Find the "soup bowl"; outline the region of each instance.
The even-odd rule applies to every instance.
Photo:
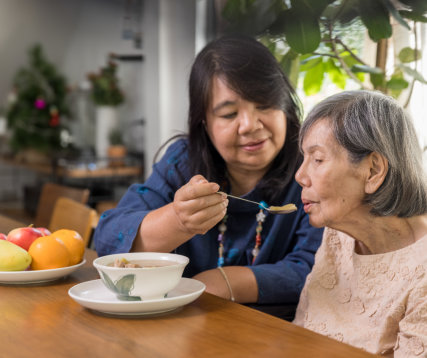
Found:
[[[104,285],[121,300],[131,301],[146,300],[157,300],[166,297],[167,293],[177,286],[182,276],[185,267],[189,261],[188,257],[181,255],[169,253],[141,252],[125,253],[108,255],[100,257],[94,260],[93,265],[97,270]],[[116,267],[115,264],[121,263],[126,264],[136,265],[141,267]]]

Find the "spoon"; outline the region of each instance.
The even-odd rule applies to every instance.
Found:
[[[287,214],[293,212],[297,210],[297,207],[293,204],[287,204],[283,206],[272,206],[268,207],[266,203],[262,202],[257,202],[239,197],[228,194],[221,191],[216,192],[219,194],[224,194],[228,197],[252,203],[257,205],[261,208],[264,209],[273,214]]]

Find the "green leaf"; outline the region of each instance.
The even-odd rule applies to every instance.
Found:
[[[387,10],[383,4],[378,0],[359,0],[359,5],[360,15],[363,22],[368,29],[369,36],[373,41],[377,42],[381,39],[385,38],[389,38],[392,34],[392,28],[390,23],[389,14]]]
[[[295,51],[302,54],[313,52],[319,45],[321,37],[319,24],[317,18],[308,12],[306,13],[299,13],[291,9],[284,12],[284,28],[287,41],[290,47]]]
[[[404,17],[407,18],[416,22],[420,22],[427,23],[427,17],[426,17],[419,13],[409,11],[405,11],[403,10],[398,12]]]
[[[390,80],[386,82],[386,86],[388,89],[400,91],[407,88],[409,84],[407,81],[402,78],[391,78]]]
[[[304,78],[303,87],[304,91],[307,96],[315,94],[319,92],[322,86],[324,75],[324,64],[325,63],[321,62],[319,64],[309,69],[305,74]]]
[[[108,288],[114,292],[119,293],[114,283],[108,275],[102,271],[100,271],[100,275],[104,283]]]
[[[385,87],[385,76],[383,73],[379,74],[375,74],[371,73],[370,76],[370,80],[374,87],[375,88]]]
[[[328,5],[335,1],[336,0],[291,0],[292,9],[298,10],[298,12],[303,13],[303,12],[310,11],[312,15],[319,17]]]
[[[402,69],[405,73],[411,76],[416,80],[424,84],[427,84],[427,82],[422,75],[417,71],[405,65],[400,64],[400,65],[397,66]]]
[[[408,24],[402,17],[390,0],[382,0],[383,3],[387,9],[396,20],[403,26],[409,30],[410,30],[410,26]]]
[[[314,66],[318,65],[321,61],[322,63],[322,56],[318,55],[313,55],[315,56],[309,56],[302,60],[301,61],[300,68],[300,72],[302,72],[306,71]]]
[[[342,89],[344,89],[346,85],[346,77],[341,70],[335,63],[332,59],[329,59],[326,63],[325,69],[329,77],[334,84],[338,87]]]
[[[367,66],[365,65],[356,64],[351,67],[352,72],[361,72],[373,74],[382,74],[383,72],[380,68]]]
[[[403,63],[408,63],[421,59],[421,53],[419,50],[410,48],[411,47],[405,47],[399,52],[398,56],[399,60]]]
[[[116,282],[116,288],[118,293],[122,295],[125,295],[130,296],[130,291],[133,289],[135,280],[135,275],[133,274],[129,274],[122,277],[118,280]]]
[[[300,65],[299,57],[300,55],[291,49],[289,49],[289,51],[283,56],[281,62],[280,60],[280,64],[284,72],[287,76],[294,87],[295,89],[297,86],[299,70],[299,63]]]

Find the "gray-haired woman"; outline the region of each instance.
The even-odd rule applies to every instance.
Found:
[[[322,244],[317,254],[312,272],[307,278],[298,307],[294,323],[377,354],[400,356],[427,356],[427,181],[422,167],[421,152],[412,123],[403,110],[392,98],[376,92],[364,91],[348,91],[330,97],[318,104],[309,114],[302,127],[299,141],[305,158],[296,175],[296,179],[302,187],[302,202],[313,226],[326,227]]]

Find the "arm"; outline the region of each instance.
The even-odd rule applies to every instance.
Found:
[[[258,285],[255,276],[250,268],[242,266],[228,266],[222,268],[227,278],[231,288],[232,293],[236,302],[243,303],[247,303],[256,302],[258,298]],[[206,284],[206,292],[213,294],[226,299],[231,299],[231,293],[226,281],[220,270],[216,268],[202,272],[194,276],[194,278]]]
[[[215,183],[210,183],[200,175],[196,175],[190,181],[176,192],[173,202],[150,212],[144,218],[132,247],[132,251],[152,251],[169,252],[177,247],[197,234],[204,234],[222,219],[226,213],[227,201],[226,195],[218,195],[219,185]]]
[[[132,249],[137,250],[158,250],[169,251],[181,242],[189,239],[192,232],[202,232],[216,220],[220,220],[223,214],[219,214],[227,204],[227,200],[217,194],[212,194],[218,188],[216,184],[207,182],[200,176],[191,180],[188,167],[185,141],[181,140],[172,144],[160,161],[153,166],[153,172],[144,184],[133,184],[121,199],[117,207],[102,214],[94,234],[95,247],[99,256],[114,253],[128,252]],[[144,239],[148,237],[153,239],[146,242],[142,240],[142,234]],[[187,180],[192,182],[186,185]],[[194,199],[201,195],[202,198]],[[178,231],[177,237],[174,230]],[[218,215],[218,219],[213,218]]]

